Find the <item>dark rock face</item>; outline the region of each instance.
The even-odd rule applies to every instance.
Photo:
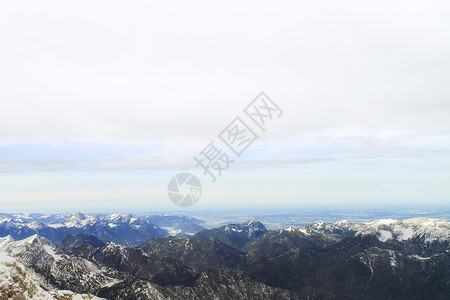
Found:
[[[56,247],[69,254],[77,256],[90,256],[87,253],[95,251],[95,249],[106,244],[94,236],[85,234],[79,234],[73,235],[69,234],[60,241],[56,246]]]
[[[214,238],[188,238],[182,239],[173,237],[167,238],[154,238],[139,246],[145,253],[159,257],[167,257],[178,260],[200,271],[213,268],[232,269],[242,269],[245,263],[245,254],[237,249],[233,248]]]
[[[129,248],[111,242],[93,251],[86,252],[85,258],[99,265],[104,266],[125,274],[127,277],[147,280],[162,285],[173,285],[184,284],[191,281],[197,273],[197,272],[180,261],[172,258],[145,254],[141,249],[135,248]]]
[[[261,283],[256,282],[236,271],[228,270],[209,270],[202,273],[198,276],[188,286],[173,286],[163,287],[155,285],[151,283],[138,280],[127,282],[123,282],[108,288],[101,289],[97,294],[98,296],[113,300],[114,299],[140,299],[144,300],[171,299],[219,299],[230,300],[241,299],[245,300],[258,299],[300,299],[295,293],[282,289],[270,287]]]
[[[257,239],[247,244],[243,250],[247,252],[246,253],[248,263],[252,263],[264,258],[278,255],[294,248],[324,248],[340,241],[341,237],[334,235],[329,235],[314,231],[306,232],[290,229],[285,230],[269,231],[262,235]]]
[[[444,299],[450,291],[450,276],[449,263],[450,256],[447,252],[433,258],[423,260],[407,254],[410,249],[400,249],[396,246],[383,243],[372,236],[363,237],[355,236],[344,240],[334,245],[324,248],[310,247],[301,247],[290,249],[278,255],[267,257],[256,262],[247,268],[245,274],[254,279],[269,285],[283,288],[303,294],[305,289],[312,288],[319,290],[326,294],[332,299]],[[447,265],[447,269],[441,267]]]
[[[114,283],[115,277],[119,277],[119,274],[113,270],[109,270],[99,266],[85,259],[78,257],[72,257],[59,261],[56,263],[52,264],[47,274],[43,273],[42,274],[51,287],[56,287],[63,290],[70,290],[79,293],[90,293],[100,288],[106,284]]]
[[[249,242],[253,241],[263,234],[267,231],[264,225],[257,221],[251,218],[242,224],[231,224],[217,228],[209,230],[204,230],[194,235],[194,237],[201,238],[209,237],[213,237],[232,247],[240,249],[244,248]]]

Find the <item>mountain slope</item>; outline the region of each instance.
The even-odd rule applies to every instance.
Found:
[[[130,248],[110,242],[94,251],[90,256],[86,258],[95,263],[104,266],[126,273],[133,278],[144,279],[162,285],[170,285],[184,284],[192,280],[197,273],[195,270],[184,264],[179,260],[168,257],[162,257],[155,255],[145,253],[141,249],[135,248]]]
[[[233,300],[239,299],[243,300],[264,299],[300,299],[292,292],[277,288],[270,287],[252,280],[238,272],[230,270],[209,270],[202,273],[191,283],[187,286],[172,286],[162,287],[145,281],[137,280],[117,284],[113,286],[104,288],[99,291],[98,295],[112,300],[131,299],[153,300],[168,299],[210,299]]]
[[[72,257],[61,252],[47,240],[44,238],[35,235],[23,240],[15,241],[11,238],[4,238],[0,244],[2,251],[8,254],[18,260],[32,273],[42,286],[48,289],[55,289],[70,290],[79,293],[87,293],[109,284],[117,282],[117,272],[101,267],[83,258],[77,257]]]
[[[242,252],[214,238],[186,238],[182,239],[174,237],[166,238],[154,238],[145,243],[137,246],[146,253],[160,257],[168,257],[179,260],[184,263],[200,271],[213,268],[241,269],[245,262],[245,254]]]
[[[0,300],[19,299],[40,299],[44,300],[63,299],[90,299],[94,300],[99,298],[89,294],[82,295],[67,291],[61,291],[57,290],[49,291],[42,289],[30,272],[12,253],[11,248],[16,251],[16,246],[21,244],[15,243],[13,242],[15,241],[9,236],[5,238],[0,238]],[[26,241],[27,244],[30,241]]]
[[[448,222],[426,219],[413,219],[404,221],[383,221],[367,224],[359,224],[355,225],[359,230],[353,235],[325,247],[319,246],[295,246],[283,252],[257,260],[247,268],[245,274],[256,280],[269,285],[296,291],[301,294],[307,289],[316,288],[328,294],[329,298],[348,299],[446,299],[450,291],[450,256],[447,235]],[[384,239],[385,231],[392,233],[392,239]],[[324,232],[331,226],[323,226]],[[420,256],[425,253],[432,254],[431,256]]]

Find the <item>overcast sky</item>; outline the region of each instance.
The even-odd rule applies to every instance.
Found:
[[[421,205],[450,203],[450,1],[239,1],[216,2],[210,1],[4,1],[0,4],[0,203],[3,211],[99,211],[106,210],[146,211],[179,209],[166,198],[167,182],[179,171],[197,172],[205,188],[202,198],[192,209],[284,206]],[[229,124],[263,90],[285,113],[267,126],[266,130],[214,185],[196,168],[193,158]]]

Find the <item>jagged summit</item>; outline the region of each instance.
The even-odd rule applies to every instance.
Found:
[[[48,240],[42,237],[37,234],[35,234],[27,238],[13,242],[16,243],[18,245],[22,245],[24,246],[34,244],[51,244]]]
[[[14,239],[10,236],[12,235],[8,235],[8,236],[1,238],[0,239],[0,248],[1,246],[1,245],[11,243],[9,242],[14,242]]]

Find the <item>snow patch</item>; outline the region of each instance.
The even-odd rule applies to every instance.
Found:
[[[43,247],[45,251],[53,257],[56,262],[60,261],[64,259],[62,256],[56,253],[54,247],[53,247],[49,245],[44,245]]]
[[[385,242],[391,239],[392,239],[392,233],[388,231],[384,230],[380,230],[378,233],[378,237],[380,241]]]

